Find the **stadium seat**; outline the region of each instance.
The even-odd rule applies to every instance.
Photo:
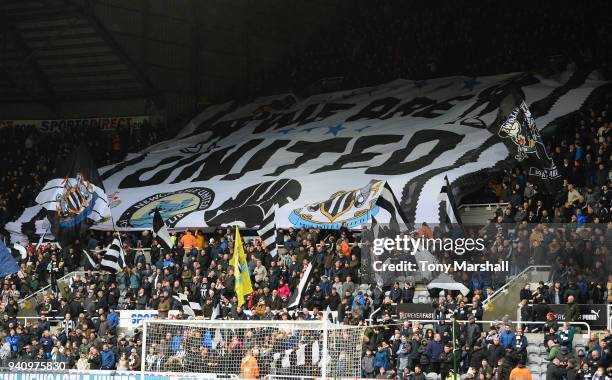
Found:
[[[538,355],[529,355],[529,362],[533,364],[538,364],[538,365],[542,363],[542,358]]]
[[[531,365],[530,364],[529,369],[532,373],[532,375],[540,374],[541,373],[541,369],[540,366],[536,365]]]
[[[439,380],[440,375],[434,372],[429,372],[431,373],[427,373],[426,376],[427,380]]]

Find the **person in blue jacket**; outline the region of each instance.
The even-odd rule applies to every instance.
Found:
[[[9,334],[6,338],[7,344],[8,342],[11,347],[11,351],[13,355],[16,355],[19,350],[19,336],[17,336],[14,329],[9,330]]]
[[[51,352],[54,346],[54,342],[52,337],[49,331],[47,330],[45,331],[44,331],[42,336],[39,341],[40,345],[43,349],[47,359],[50,359],[51,355]]]
[[[107,320],[110,324],[111,329],[113,329],[117,328],[119,321],[119,314],[115,311],[112,309],[110,309],[108,314],[107,316]]]
[[[379,368],[385,368],[385,370],[390,369],[390,354],[389,349],[386,342],[379,343],[377,354],[376,352],[374,362],[375,371],[378,372]]]
[[[111,347],[107,344],[103,344],[103,349],[101,353],[101,365],[100,369],[106,370],[110,370],[115,368],[115,366],[116,358],[114,352],[109,348]]]
[[[515,333],[512,330],[510,325],[506,325],[504,326],[504,330],[500,335],[500,344],[506,349],[512,346],[514,342],[515,337]]]

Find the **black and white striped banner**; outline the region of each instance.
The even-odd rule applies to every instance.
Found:
[[[122,271],[125,266],[125,258],[123,249],[119,240],[120,239],[115,238],[104,253],[100,265],[100,270],[115,273]]]
[[[155,210],[153,221],[153,231],[158,239],[158,241],[165,249],[170,250],[172,247],[172,242],[166,225],[159,210]]]
[[[388,183],[385,183],[381,192],[376,202],[380,209],[376,218],[378,220],[387,220],[389,224],[390,229],[398,232],[402,230],[402,227],[408,223],[399,203],[392,191]]]
[[[264,246],[272,257],[274,257],[277,255],[276,234],[276,227],[274,219],[274,212],[270,212],[264,219],[262,226],[257,232],[264,244]]]
[[[270,232],[269,215],[274,212],[275,228],[360,228],[375,216],[379,223],[396,223],[375,213],[395,214],[376,202],[383,184],[387,185],[382,197],[403,213],[409,223],[441,223],[438,197],[446,176],[458,191],[467,188],[463,183],[483,183],[487,169],[513,166],[516,162],[499,135],[491,130],[507,92],[515,88],[523,92],[537,129],[552,128],[569,114],[590,107],[609,85],[596,72],[570,71],[551,77],[530,73],[513,73],[474,78],[455,76],[418,81],[401,79],[371,87],[314,95],[300,100],[285,94],[257,99],[249,103],[234,103],[209,107],[173,139],[166,140],[130,156],[127,160],[100,169],[102,182],[111,202],[112,218],[105,218],[93,228],[110,231],[151,230],[155,208],[159,210],[169,229],[203,228],[233,225]],[[40,236],[46,227],[40,223],[39,209],[26,210],[17,223],[8,223],[6,228],[16,239],[35,227]],[[68,197],[66,207],[80,199]],[[385,195],[388,188],[399,202]]]
[[[91,268],[96,269],[98,269],[99,266],[94,259],[93,259],[88,250],[84,249],[82,251],[87,259]]]
[[[203,314],[200,303],[194,302],[190,302],[185,294],[181,293],[172,297],[181,303],[183,315],[184,314],[194,317],[199,316]]]
[[[312,265],[313,264],[309,263],[302,276],[298,285],[298,288],[294,291],[292,293],[289,299],[287,308],[292,309],[298,307],[301,303],[302,295],[308,284],[311,278],[312,269]]]

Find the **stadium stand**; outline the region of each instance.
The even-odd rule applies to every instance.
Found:
[[[419,365],[429,378],[446,377],[451,356],[439,353],[434,332],[440,334],[441,348],[451,340],[447,324],[431,323],[426,327],[395,312],[394,303],[431,303],[430,294],[405,288],[397,294],[359,283],[359,264],[356,260],[358,235],[346,229],[331,231],[290,229],[277,236],[281,254],[275,259],[268,255],[258,238],[246,242],[245,249],[250,255],[249,264],[256,292],[243,309],[234,305],[233,277],[227,275],[233,237],[230,230],[220,229],[211,234],[195,231],[195,245],[188,251],[183,246],[194,237],[179,233],[171,234],[176,247],[167,255],[150,233],[122,233],[127,269],[115,276],[96,272],[81,250],[90,250],[94,259],[112,239],[112,234],[92,231],[87,240],[59,250],[52,244],[45,244],[38,249],[29,244],[27,256],[20,261],[24,277],[5,278],[2,293],[2,327],[5,338],[0,357],[7,363],[12,360],[44,360],[67,363],[67,368],[139,369],[141,330],[135,329],[133,337],[118,332],[120,310],[157,310],[160,316],[181,308],[180,301],[171,296],[184,291],[201,305],[203,317],[210,317],[218,305],[218,317],[237,320],[320,319],[328,307],[341,323],[364,324],[373,311],[382,307],[382,327],[369,332],[363,359],[364,377],[405,373],[403,368]],[[575,345],[567,336],[580,335],[574,326],[564,327],[547,317],[546,304],[565,304],[573,297],[579,303],[605,304],[610,302],[611,273],[609,228],[586,236],[567,232],[566,236],[543,237],[539,228],[512,241],[507,235],[498,247],[513,256],[518,269],[533,264],[551,263],[550,256],[555,256],[550,281],[522,292],[520,298],[534,305],[532,312],[526,307],[522,318],[529,343],[516,340],[516,324],[507,319],[499,322],[498,330],[485,330],[485,324],[460,324],[458,328],[461,373],[488,371],[480,358],[488,358],[493,373],[507,371],[524,361],[534,375],[545,376],[547,372],[565,370],[566,366],[595,374],[602,364],[610,362],[610,331]],[[605,225],[609,206],[609,180],[597,165],[590,165],[584,181],[595,181],[601,191],[588,202],[582,199],[589,194],[576,193],[574,203],[563,199],[551,204],[550,213],[558,219],[548,218],[536,191],[523,181],[518,171],[504,177],[500,189],[513,188],[512,199],[501,194],[497,201],[509,201],[509,208],[496,210],[496,217],[479,233],[505,225],[520,225],[526,222],[540,223],[570,222],[583,208],[588,219],[575,222]],[[459,320],[482,319],[487,288],[494,290],[505,282],[505,277],[498,280],[478,276],[461,278],[471,291],[466,298],[450,295],[435,304],[441,316],[452,315]],[[605,111],[593,110],[576,129],[586,129],[583,157],[592,152],[606,169],[611,125],[604,123]],[[32,133],[20,133],[10,138],[22,142],[5,148],[29,152],[21,170],[38,164],[42,174],[49,161],[37,161],[45,144]],[[305,291],[303,311],[295,313],[286,309],[290,295],[295,293],[305,261],[315,263],[315,278],[322,278],[317,285],[311,284]],[[55,279],[83,267],[86,272],[68,277],[59,284],[60,292],[56,297],[48,290],[38,304],[21,301],[50,283],[54,267],[58,268]],[[18,175],[5,177],[5,189],[21,189]],[[41,181],[35,176],[29,192],[15,198],[30,201]],[[23,321],[21,308],[31,308],[39,317]],[[181,353],[177,345],[164,355],[169,359]],[[110,161],[112,152],[100,146],[101,156]],[[588,359],[577,363],[580,349]],[[545,328],[528,322],[547,321]],[[568,148],[560,157],[565,157],[575,148]],[[569,352],[557,348],[563,342]],[[224,354],[215,352],[220,361]],[[574,119],[566,125],[577,125]],[[497,339],[503,349],[497,349]]]
[[[24,362],[50,362],[62,369],[181,372],[208,367],[221,374],[240,373],[244,378],[292,376],[292,372],[274,371],[275,355],[298,347],[297,338],[269,332],[257,336],[257,328],[242,327],[219,346],[211,336],[187,347],[189,331],[181,329],[157,336],[154,349],[142,357],[143,334],[140,318],[186,320],[188,316],[178,294],[184,294],[201,309],[197,317],[247,321],[322,320],[329,317],[341,324],[365,327],[359,374],[352,377],[445,380],[456,366],[462,379],[554,379],[609,380],[612,376],[612,333],[601,326],[588,337],[577,304],[612,305],[612,203],[612,99],[609,91],[588,109],[561,120],[546,140],[564,179],[563,189],[552,199],[526,180],[526,174],[518,167],[498,175],[463,202],[499,204],[485,225],[467,229],[468,236],[493,235],[487,253],[511,259],[513,276],[531,265],[550,265],[550,277],[545,281],[525,284],[523,291],[504,300],[517,306],[517,319],[513,314],[485,323],[488,297],[511,279],[496,273],[459,273],[453,278],[469,288],[469,294],[429,292],[421,282],[382,288],[361,279],[361,234],[350,230],[290,229],[277,232],[278,255],[273,258],[259,237],[247,232],[244,245],[254,292],[243,307],[237,307],[230,259],[234,244],[233,230],[171,232],[173,247],[168,252],[149,231],[118,233],[125,253],[125,269],[117,274],[101,273],[95,265],[118,234],[89,230],[87,238],[67,246],[30,243],[19,260],[20,273],[3,279],[0,295],[0,366],[5,367]],[[455,74],[476,75],[533,69],[560,51],[568,52],[558,65],[589,67],[596,61],[605,77],[609,72],[611,34],[591,19],[598,18],[595,6],[577,14],[569,7],[551,16],[544,1],[514,12],[517,4],[488,1],[481,10],[458,18],[460,2],[429,11],[427,3],[388,2],[383,6],[368,6],[361,0],[359,6],[345,6],[354,15],[333,35],[320,36],[309,50],[296,52],[277,69],[262,74],[259,93],[289,87],[305,92],[321,89],[307,86],[324,77],[341,77],[341,89],[377,84],[400,77],[422,79]],[[51,177],[53,165],[87,134],[90,150],[99,167],[122,161],[128,152],[137,152],[161,140],[150,128],[107,134],[95,129],[41,136],[34,128],[0,128],[0,227],[17,218]],[[283,368],[297,368],[302,375],[320,376],[320,370],[289,354]],[[421,304],[435,317],[421,321],[402,312],[401,305]],[[313,267],[312,279],[303,290],[301,309],[290,308],[309,263]],[[572,26],[586,25],[585,35],[598,35],[598,45],[590,50]],[[121,317],[132,311],[154,311],[123,326]],[[535,33],[524,25],[532,23],[532,12],[544,15]],[[554,235],[541,226],[562,225]],[[460,31],[477,28],[469,37]],[[503,30],[512,23],[514,34]],[[441,262],[452,259],[440,253]],[[433,23],[432,19],[456,21]],[[495,19],[493,30],[486,25]],[[436,24],[453,26],[437,29]]]

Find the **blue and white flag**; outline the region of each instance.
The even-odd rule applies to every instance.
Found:
[[[18,265],[15,259],[12,255],[11,252],[0,239],[0,277],[9,276],[16,273],[20,270]]]

